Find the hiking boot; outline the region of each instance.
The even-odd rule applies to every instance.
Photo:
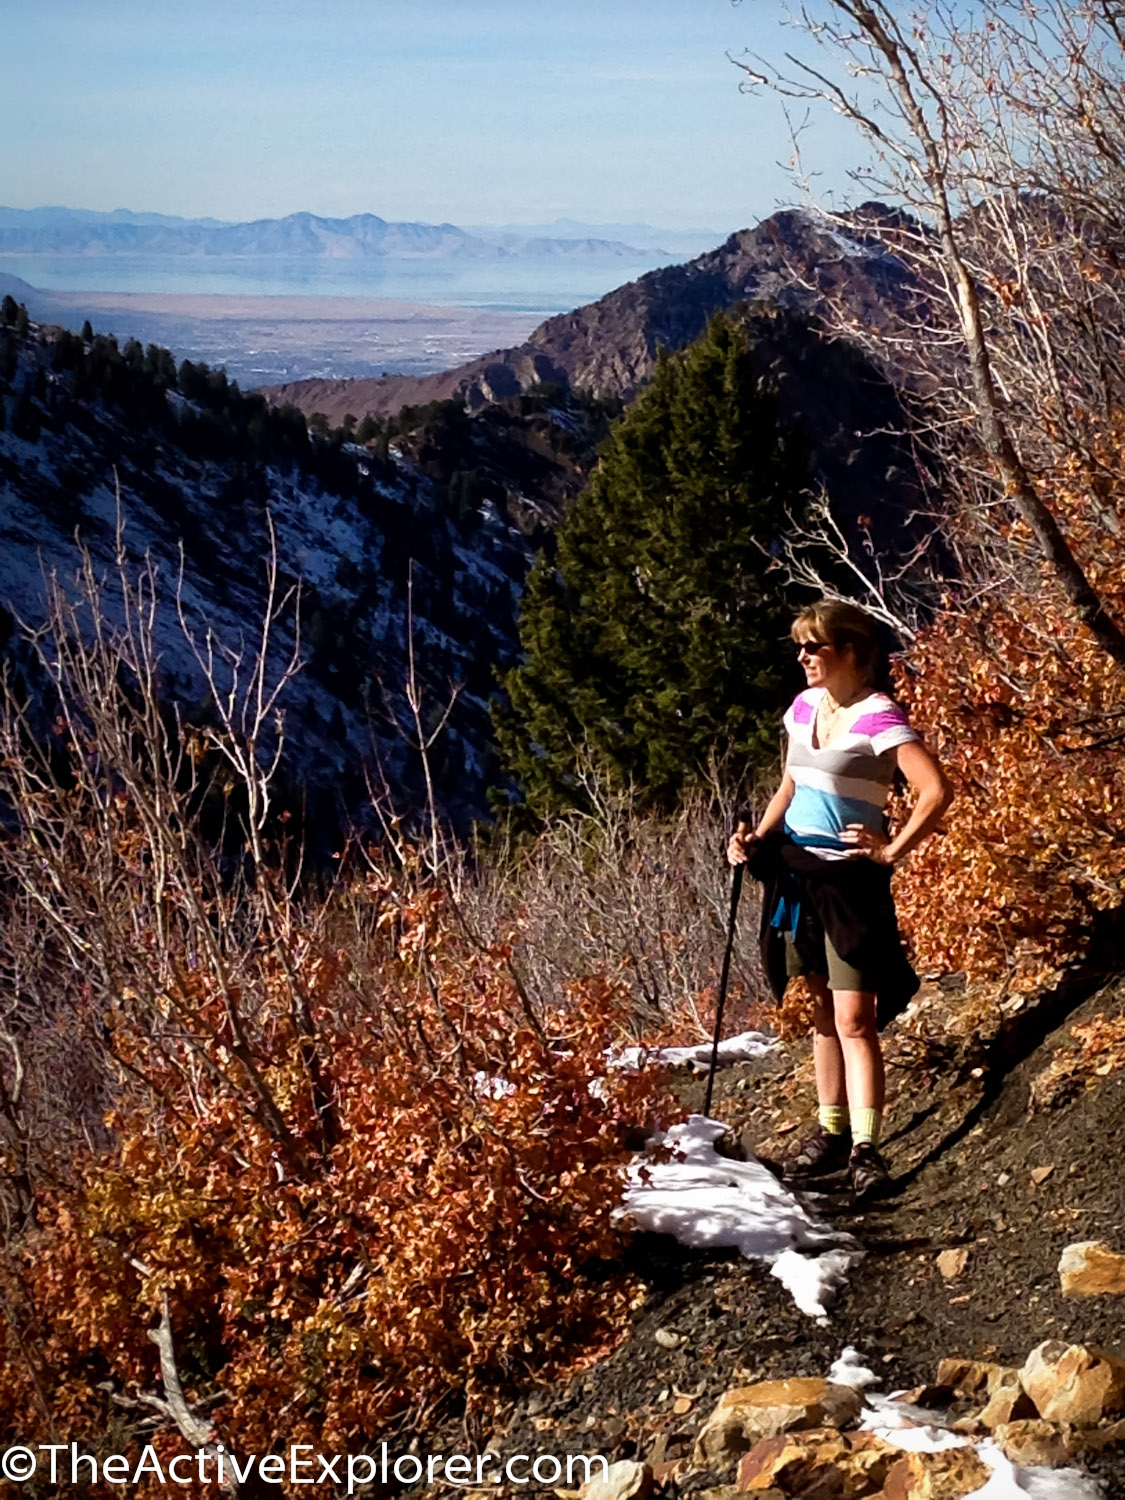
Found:
[[[852,1148],[848,1164],[849,1178],[854,1198],[858,1202],[866,1201],[885,1195],[892,1187],[892,1180],[886,1165],[875,1146],[867,1142],[857,1144]]]
[[[823,1126],[818,1126],[816,1132],[792,1155],[784,1159],[780,1164],[781,1175],[786,1178],[800,1180],[829,1175],[842,1169],[847,1165],[852,1145],[851,1131],[835,1134],[827,1132]]]

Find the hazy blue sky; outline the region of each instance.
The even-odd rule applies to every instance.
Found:
[[[467,223],[536,222],[562,215],[602,222],[641,219],[670,227],[699,226],[725,231],[755,221],[795,195],[777,161],[789,152],[779,104],[739,93],[740,74],[724,55],[750,48],[777,56],[794,39],[780,29],[776,0],[477,0],[41,0],[5,7],[0,75],[0,204],[148,210],[234,219],[281,215],[301,209],[336,216],[367,210],[388,218]],[[808,140],[827,182],[839,182],[859,153],[830,114]]]

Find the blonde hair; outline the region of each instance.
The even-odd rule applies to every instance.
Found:
[[[867,686],[876,686],[885,669],[884,654],[879,640],[877,621],[859,606],[841,600],[821,599],[800,612],[791,628],[791,637],[795,640],[811,631],[818,640],[829,642],[838,652],[846,645],[852,645],[856,669]]]

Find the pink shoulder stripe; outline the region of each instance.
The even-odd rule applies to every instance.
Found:
[[[851,726],[851,733],[874,737],[889,730],[901,728],[909,728],[909,722],[902,710],[896,707],[862,715]]]
[[[806,698],[804,694],[800,694],[794,701],[791,708],[793,721],[798,724],[804,724],[811,723],[814,717],[814,707]]]

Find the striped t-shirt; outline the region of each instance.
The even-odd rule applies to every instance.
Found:
[[[813,740],[818,707],[824,695],[824,688],[810,688],[799,694],[783,718],[789,737],[786,767],[796,788],[785,817],[785,830],[799,843],[813,845],[820,856],[830,859],[846,858],[850,848],[838,837],[848,824],[856,823],[880,831],[895,768],[893,748],[922,738],[912,729],[902,708],[886,695],[875,691],[847,710],[847,727],[824,748],[817,748]]]

